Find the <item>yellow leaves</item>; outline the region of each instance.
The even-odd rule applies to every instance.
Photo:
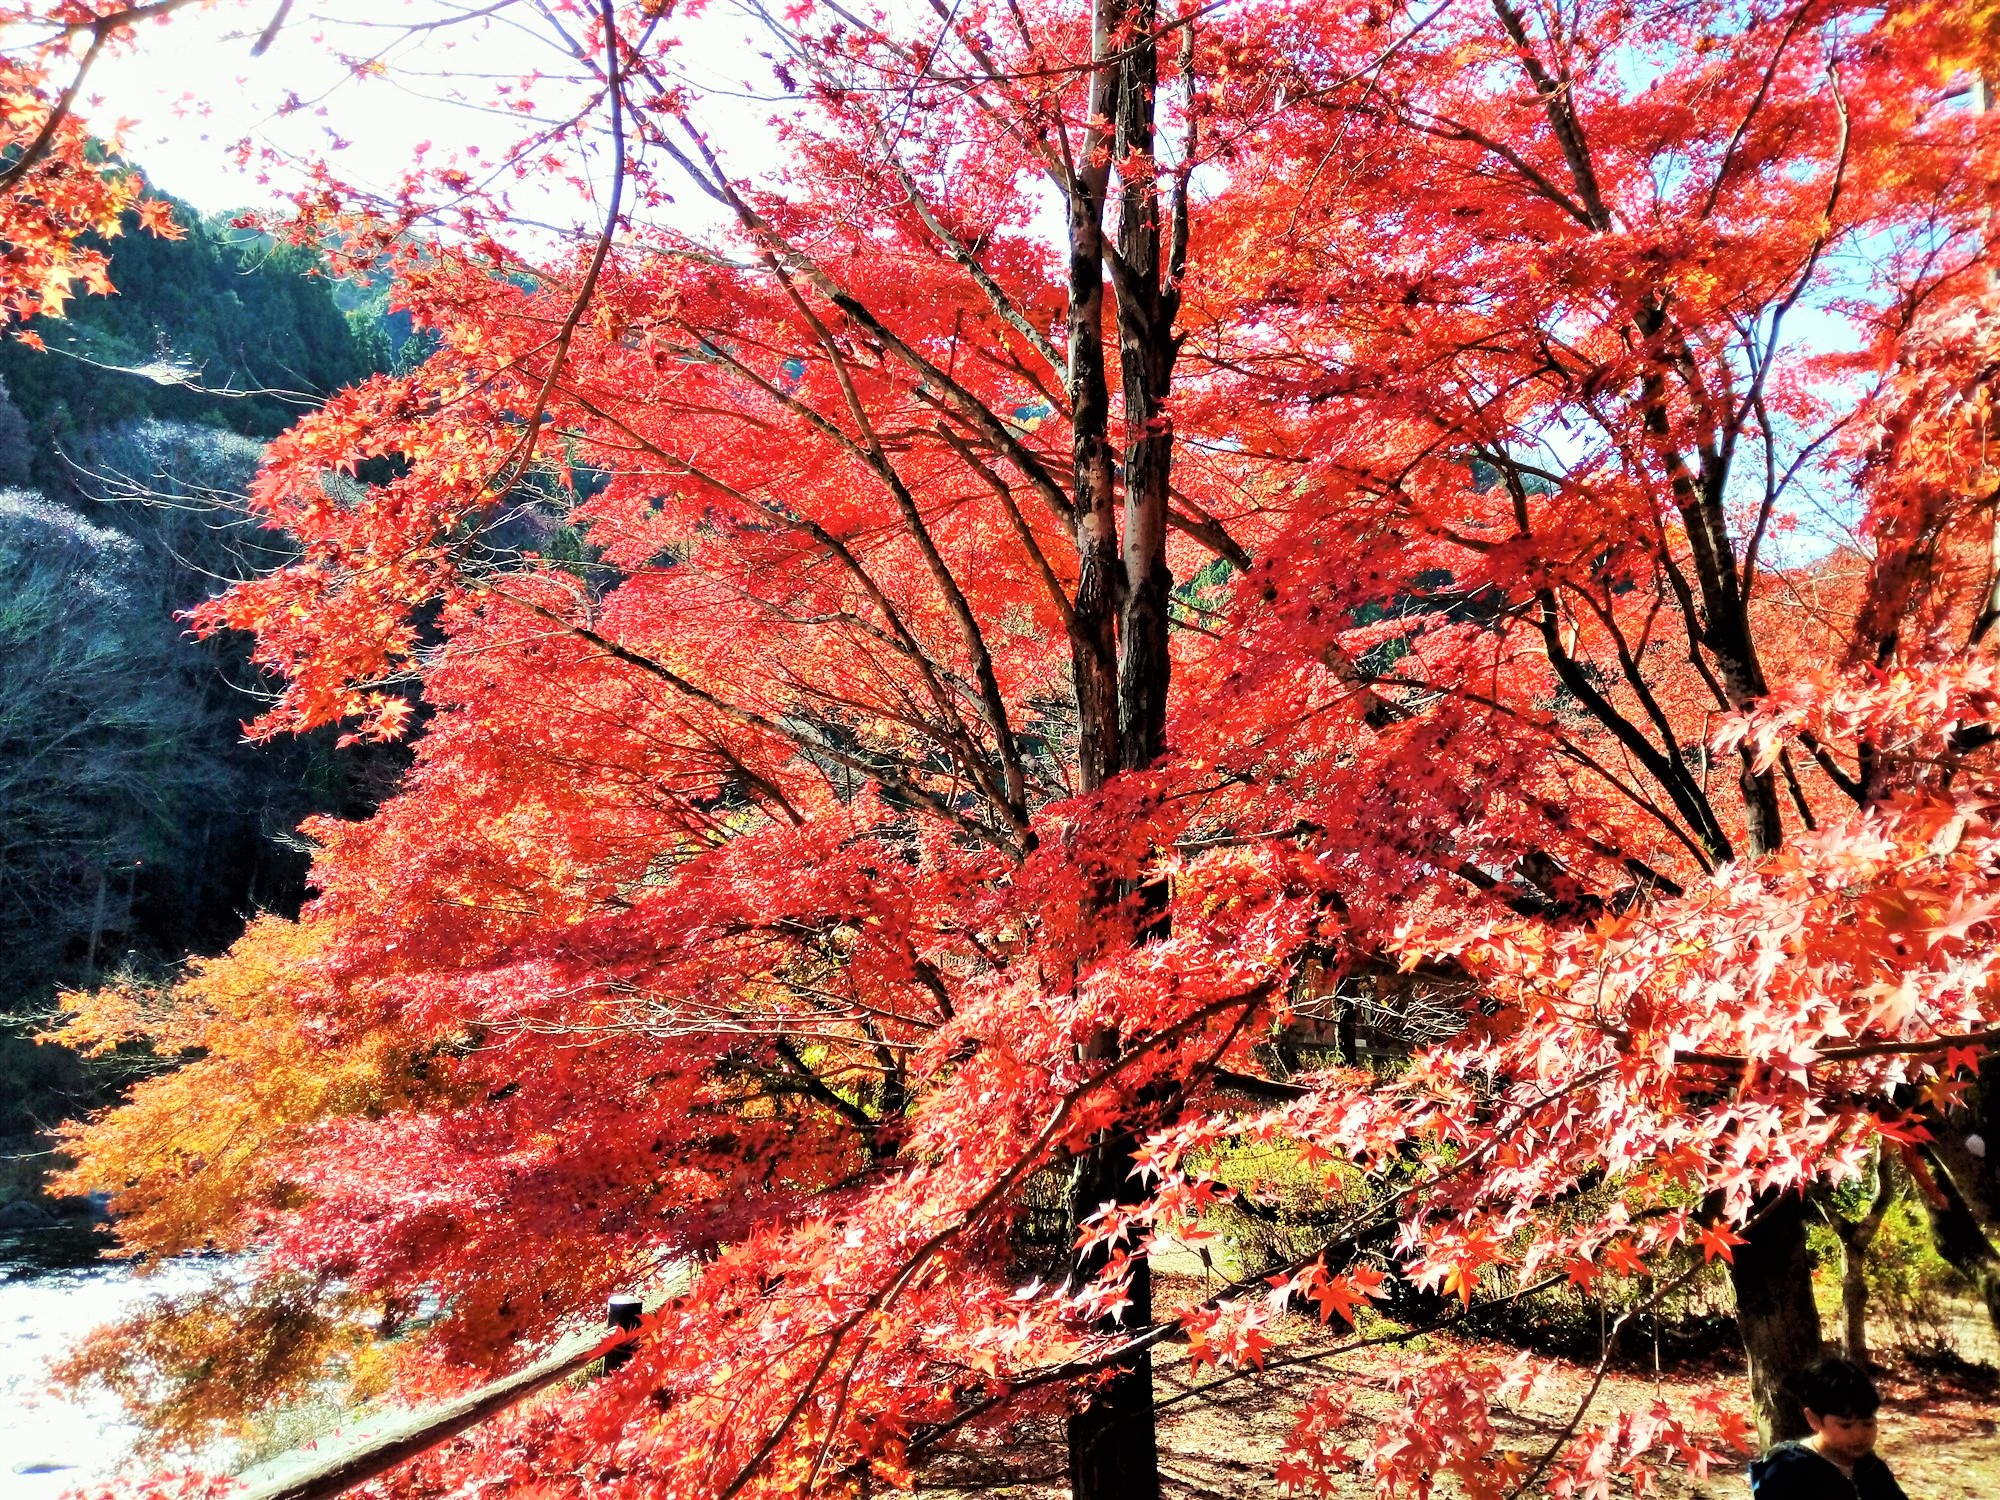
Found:
[[[40,291],[39,301],[41,315],[56,318],[62,317],[69,298],[69,278],[66,268],[53,272],[45,281]]]
[[[314,964],[325,931],[268,915],[253,923],[229,954],[199,961],[170,993],[123,985],[69,998],[69,1018],[52,1039],[98,1051],[141,1040],[166,1057],[202,1054],[173,1071],[140,1082],[126,1105],[65,1131],[64,1149],[77,1163],[62,1179],[67,1192],[112,1189],[123,1241],[131,1248],[163,1256],[243,1240],[245,1213],[281,1200],[291,1192],[267,1167],[301,1131],[318,1122],[387,1107],[405,1097],[411,1084],[409,1040],[383,1027],[332,1044],[309,1030],[323,1004]]]
[[[87,1056],[102,1056],[125,1044],[152,1040],[161,1023],[158,1013],[162,997],[157,989],[134,982],[118,981],[92,992],[64,992],[59,998],[66,1018],[60,1026],[38,1040],[60,1044]]]
[[[1935,62],[1939,81],[1950,84],[1966,73],[1990,75],[2000,60],[2000,0],[1971,0],[1957,8],[1957,25],[1934,41]],[[1884,19],[1892,29],[1922,25],[1928,20],[1935,22],[1928,12],[1920,8],[1906,16],[1891,14]]]
[[[261,1402],[295,1399],[323,1389],[329,1372],[342,1371],[357,1394],[383,1385],[381,1352],[372,1348],[364,1307],[328,1307],[306,1278],[278,1276],[244,1285],[228,1278],[203,1290],[165,1299],[123,1321],[95,1330],[53,1368],[57,1382],[73,1387],[95,1385],[108,1390],[146,1420],[146,1444],[154,1450],[201,1447],[221,1437],[250,1437],[249,1413]]]

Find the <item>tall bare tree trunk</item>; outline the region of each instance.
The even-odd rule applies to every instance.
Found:
[[[1079,569],[1071,637],[1075,696],[1079,717],[1079,770],[1083,791],[1094,790],[1119,770],[1117,647],[1117,619],[1122,589],[1113,450],[1109,434],[1110,405],[1104,354],[1104,205],[1109,182],[1110,139],[1097,122],[1107,121],[1115,105],[1116,65],[1101,61],[1091,84],[1090,116],[1069,190],[1070,283],[1067,334],[1067,384],[1072,413],[1074,501],[1073,534]],[[1121,0],[1100,0],[1094,19],[1093,58],[1110,59],[1122,15]]]
[[[1083,782],[1091,788],[1118,771],[1143,768],[1162,754],[1170,678],[1168,635],[1172,579],[1164,554],[1173,434],[1165,409],[1177,348],[1173,333],[1185,239],[1185,191],[1175,199],[1173,236],[1164,253],[1154,166],[1157,8],[1153,0],[1096,0],[1093,30],[1092,124],[1071,195],[1071,302],[1069,350],[1077,491],[1075,533],[1080,562],[1073,655],[1076,666]],[[1073,1500],[1158,1500],[1160,1481],[1151,1356],[1143,1352],[1120,1364],[1066,1424]],[[1119,213],[1113,270],[1124,416],[1122,538],[1115,504],[1102,338],[1104,253],[1102,217],[1111,180],[1099,162],[1119,163]],[[1135,1133],[1121,1128],[1101,1135],[1078,1164],[1071,1191],[1072,1220],[1080,1223],[1105,1202],[1133,1202]],[[1149,1264],[1137,1256],[1127,1306],[1106,1331],[1137,1332],[1152,1323]],[[1107,1031],[1090,1044],[1100,1061],[1116,1057],[1122,1039]],[[1105,1264],[1102,1251],[1074,1263],[1073,1277],[1090,1278]],[[1164,890],[1139,892],[1144,905],[1164,915]],[[1101,123],[1111,126],[1111,140],[1100,141]],[[1157,922],[1140,939],[1160,934]]]
[[[87,983],[95,984],[98,977],[98,954],[104,927],[108,878],[107,872],[99,868],[86,962]]]
[[[1168,633],[1172,580],[1164,553],[1174,432],[1165,408],[1177,351],[1173,333],[1179,264],[1164,265],[1159,200],[1154,162],[1157,55],[1153,38],[1159,19],[1155,0],[1132,0],[1124,21],[1131,41],[1124,49],[1117,82],[1114,154],[1121,167],[1117,257],[1113,262],[1125,421],[1123,583],[1120,624],[1120,676],[1121,760],[1128,770],[1150,764],[1163,750],[1169,676]],[[1184,234],[1178,234],[1168,254],[1176,261],[1184,252]]]

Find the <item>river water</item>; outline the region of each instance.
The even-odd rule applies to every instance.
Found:
[[[218,1258],[193,1258],[169,1263],[144,1276],[128,1264],[89,1259],[98,1247],[90,1230],[67,1228],[0,1236],[0,1500],[56,1500],[68,1491],[113,1477],[130,1456],[136,1433],[117,1400],[100,1391],[78,1400],[52,1389],[47,1366],[79,1337],[157,1294],[192,1291],[227,1273],[229,1262]]]
[[[93,1258],[109,1240],[86,1227],[0,1236],[0,1500],[49,1500],[114,1479],[129,1460],[139,1473],[160,1467],[132,1459],[138,1431],[114,1397],[97,1390],[78,1398],[53,1387],[48,1365],[86,1334],[155,1296],[197,1291],[237,1272],[241,1263],[228,1257],[193,1257],[172,1261],[145,1275],[128,1263]],[[399,1433],[425,1418],[425,1411],[387,1403],[345,1408],[331,1398],[286,1409],[281,1426],[254,1449],[226,1443],[195,1460],[180,1458],[167,1465],[236,1473],[247,1484],[285,1478],[333,1453]],[[602,1339],[603,1327],[587,1320],[540,1353],[543,1359],[560,1362]],[[650,1289],[649,1303],[664,1294],[665,1281]],[[676,1267],[668,1277],[677,1286],[682,1272]]]

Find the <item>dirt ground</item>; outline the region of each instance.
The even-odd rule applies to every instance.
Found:
[[[1155,1374],[1166,1494],[1195,1500],[1279,1500],[1272,1469],[1298,1401],[1332,1374],[1322,1352],[1330,1345],[1316,1324],[1289,1319],[1263,1370],[1219,1375],[1211,1368],[1191,1373],[1182,1348],[1170,1344],[1157,1352]],[[2000,1500],[2000,1347],[1985,1320],[1966,1318],[1958,1340],[1964,1363],[1923,1368],[1896,1354],[1884,1355],[1878,1376],[1884,1395],[1880,1450],[1912,1500]],[[1066,1500],[1060,1427],[1051,1423],[1022,1431],[1004,1453],[967,1453],[943,1457],[928,1467],[921,1489],[934,1496],[1006,1496],[1013,1500]],[[1588,1366],[1548,1360],[1548,1373],[1524,1407],[1493,1413],[1511,1446],[1538,1453],[1562,1432],[1592,1375]],[[1612,1370],[1592,1405],[1594,1419],[1617,1409],[1646,1409],[1659,1399],[1687,1411],[1698,1394],[1719,1385],[1741,1393],[1741,1371],[1721,1368],[1703,1372]],[[1403,1356],[1392,1349],[1340,1357],[1338,1373],[1357,1410],[1388,1408],[1386,1386]],[[1663,1474],[1658,1492],[1663,1500],[1737,1500],[1748,1495],[1746,1459],[1697,1481],[1684,1473]],[[1373,1491],[1358,1478],[1345,1493],[1359,1500]],[[1495,1354],[1511,1357],[1514,1351],[1493,1345]]]

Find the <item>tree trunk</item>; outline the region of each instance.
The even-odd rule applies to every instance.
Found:
[[[1069,1416],[1066,1426],[1071,1492],[1075,1500],[1154,1500],[1161,1493],[1151,1357],[1147,1350],[1114,1368],[1107,1383],[1089,1392],[1086,1405]],[[1133,1200],[1132,1134],[1123,1130],[1104,1133],[1079,1162],[1071,1186],[1071,1219],[1079,1224],[1106,1202]],[[1103,1323],[1105,1331],[1137,1332],[1152,1323],[1149,1263],[1144,1256],[1134,1256],[1129,1306]],[[1076,1262],[1073,1273],[1079,1280],[1096,1274],[1105,1264],[1106,1252],[1100,1249]]]
[[[1980,1153],[1975,1160],[1974,1178],[1987,1205],[2000,1205],[2000,1051],[1989,1050],[1981,1057],[1972,1102],[1975,1132],[1981,1139]]]
[[[1155,0],[1128,0],[1124,23],[1133,42],[1124,48],[1117,79],[1114,157],[1120,164],[1119,257],[1113,262],[1125,427],[1123,545],[1124,588],[1120,619],[1120,669],[1121,761],[1127,769],[1147,766],[1162,753],[1167,702],[1169,613],[1172,582],[1164,553],[1174,430],[1165,407],[1177,351],[1172,330],[1177,296],[1171,278],[1177,268],[1163,267],[1158,188],[1154,170],[1157,55],[1152,41],[1158,18]]]
[[[96,984],[98,956],[104,925],[108,876],[107,872],[100,868],[98,878],[86,962],[86,982],[92,985]]]
[[[1849,1242],[1843,1245],[1843,1279],[1842,1292],[1844,1335],[1844,1353],[1849,1360],[1866,1369],[1869,1362],[1867,1335],[1868,1293],[1865,1274],[1866,1245]]]
[[[1795,1391],[1795,1379],[1821,1352],[1821,1329],[1813,1292],[1806,1233],[1806,1204],[1800,1195],[1787,1192],[1760,1205],[1763,1211],[1745,1231],[1745,1242],[1736,1247],[1731,1272],[1740,1331],[1748,1363],[1754,1410],[1760,1436],[1765,1445],[1810,1433]]]
[[[1878,1144],[1874,1157],[1875,1184],[1868,1207],[1859,1220],[1849,1221],[1841,1217],[1824,1197],[1820,1200],[1821,1212],[1843,1246],[1842,1293],[1845,1356],[1865,1368],[1869,1360],[1866,1325],[1868,1298],[1865,1270],[1867,1253],[1896,1197],[1896,1175],[1883,1148]]]
[[[1157,86],[1155,0],[1095,0],[1090,121],[1070,194],[1071,299],[1068,354],[1076,484],[1074,530],[1079,562],[1072,647],[1080,722],[1081,781],[1089,790],[1119,771],[1144,768],[1162,753],[1170,675],[1168,632],[1172,580],[1164,556],[1173,432],[1164,408],[1177,352],[1173,334],[1182,233],[1163,263],[1153,152]],[[1143,1353],[1116,1367],[1067,1423],[1072,1500],[1158,1500],[1160,1481],[1150,1353]],[[1118,251],[1113,266],[1125,426],[1121,539],[1108,432],[1109,399],[1102,350],[1104,248],[1103,212],[1114,160],[1120,176]],[[1132,1178],[1135,1133],[1125,1126],[1102,1133],[1079,1162],[1071,1193],[1071,1220],[1079,1224],[1106,1202],[1130,1202],[1142,1195]],[[1128,1306],[1105,1329],[1133,1333],[1151,1323],[1150,1268],[1143,1254],[1134,1254]],[[1162,936],[1168,892],[1162,887],[1139,891],[1142,907],[1158,915],[1138,933],[1139,942]],[[1071,1274],[1079,1282],[1097,1274],[1106,1262],[1102,1251],[1077,1259]],[[1090,1051],[1102,1061],[1116,1056],[1121,1038],[1108,1031],[1093,1039]]]
[[[1985,1306],[1997,1332],[2000,1332],[2000,1257],[1944,1161],[1932,1148],[1921,1148],[1930,1181],[1918,1183],[1928,1214],[1933,1245],[1941,1257],[1967,1278]]]
[[[1071,635],[1074,690],[1079,718],[1079,773],[1083,791],[1092,791],[1120,769],[1116,626],[1122,588],[1115,489],[1115,464],[1108,432],[1110,406],[1104,354],[1104,204],[1109,178],[1110,139],[1100,123],[1087,126],[1069,193],[1070,280],[1067,337],[1067,384],[1072,416],[1074,506],[1072,535],[1079,563]],[[1093,58],[1106,60],[1116,51],[1113,37],[1123,16],[1119,0],[1099,0],[1093,22]],[[1116,64],[1100,63],[1092,79],[1090,109],[1093,122],[1107,121],[1115,106]]]

